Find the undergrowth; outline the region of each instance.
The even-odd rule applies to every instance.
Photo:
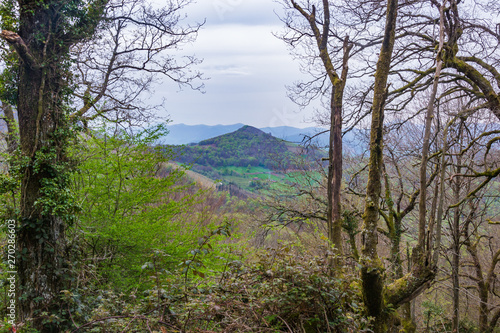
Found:
[[[302,250],[288,246],[282,246],[277,249],[266,249],[249,261],[219,259],[225,262],[222,272],[215,274],[200,274],[199,268],[189,267],[187,276],[186,265],[180,265],[177,274],[164,274],[158,270],[154,270],[151,277],[157,281],[151,289],[138,294],[132,292],[128,294],[119,293],[109,290],[82,290],[81,294],[68,291],[64,296],[72,306],[73,332],[259,332],[366,332],[369,322],[361,316],[363,307],[358,289],[357,277],[333,272],[324,259],[313,256]]]

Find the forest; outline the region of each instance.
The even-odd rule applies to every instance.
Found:
[[[1,332],[374,332],[464,332],[500,333],[500,71],[500,2],[483,0],[279,0],[282,31],[273,33],[308,79],[289,82],[288,95],[304,111],[319,102],[316,119],[329,135],[328,147],[316,147],[313,136],[299,149],[249,126],[237,131],[237,137],[220,136],[185,148],[186,166],[173,165],[183,156],[177,147],[160,145],[168,131],[157,115],[165,105],[150,105],[155,85],[165,79],[187,89],[203,90],[204,76],[199,70],[200,58],[182,55],[182,49],[203,33],[203,23],[188,23],[192,0],[2,0],[0,7],[0,221],[0,294]],[[286,181],[278,181],[243,198],[193,179],[190,168],[201,156],[209,167],[267,167],[286,174]],[[343,150],[343,137],[352,130],[359,134],[360,150]],[[230,162],[230,152],[239,158]]]

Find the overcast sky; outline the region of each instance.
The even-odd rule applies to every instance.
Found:
[[[156,89],[157,95],[167,98],[166,108],[173,123],[198,124],[205,124],[209,125],[242,123],[259,127],[291,126],[300,127],[307,127],[313,124],[304,121],[311,118],[312,111],[302,110],[288,99],[286,87],[304,76],[299,72],[299,64],[289,55],[286,45],[271,34],[283,30],[283,24],[274,12],[282,9],[280,5],[271,0],[199,0],[186,9],[190,20],[201,21],[206,18],[206,23],[200,32],[196,42],[184,48],[183,52],[193,54],[204,60],[199,68],[209,80],[205,81],[205,94],[185,89],[179,92],[175,85],[166,84]]]

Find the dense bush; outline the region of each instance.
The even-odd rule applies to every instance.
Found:
[[[358,291],[358,282],[356,277],[340,275],[335,277],[325,260],[287,246],[283,246],[278,249],[266,249],[246,264],[239,260],[218,258],[225,263],[221,271],[205,274],[197,270],[202,265],[181,266],[176,275],[164,274],[159,270],[151,270],[151,278],[157,282],[154,287],[139,294],[132,292],[127,294],[114,292],[110,290],[98,290],[94,293],[87,293],[85,297],[70,292],[66,295],[75,310],[73,317],[81,323],[77,332],[214,332],[366,332],[369,323],[360,315],[363,308]],[[198,262],[203,263],[202,257],[210,252],[210,241],[215,240],[207,235],[196,250],[191,251],[193,259],[186,262],[197,262],[196,255],[200,256]],[[211,234],[219,234],[221,229]]]
[[[269,249],[260,253],[256,261],[246,264],[236,261],[229,262],[226,269],[208,288],[181,306],[183,315],[179,317],[184,324],[185,329],[192,332],[357,332],[363,332],[369,323],[361,317],[362,305],[357,289],[357,278],[350,276],[333,276],[334,273],[324,259],[312,256],[303,251],[298,251],[288,246],[283,246],[278,249]]]

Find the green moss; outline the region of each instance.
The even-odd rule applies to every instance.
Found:
[[[399,332],[403,333],[415,333],[416,331],[416,324],[411,320],[407,319],[403,319],[401,322],[402,326],[402,331]]]

